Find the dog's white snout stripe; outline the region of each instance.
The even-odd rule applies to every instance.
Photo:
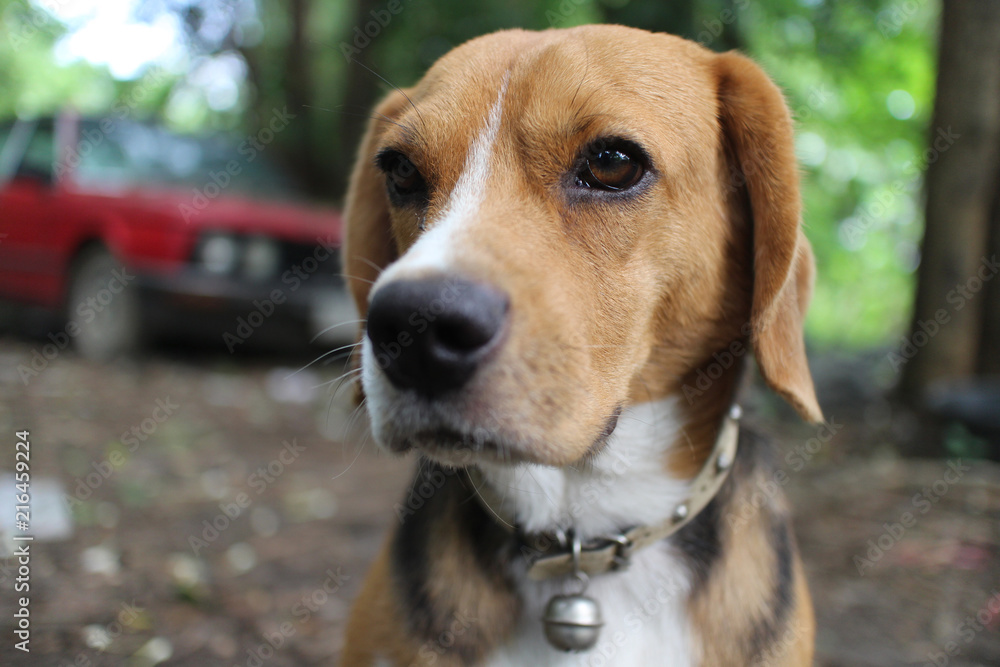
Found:
[[[488,113],[485,126],[472,142],[468,151],[462,172],[440,216],[429,224],[429,228],[405,254],[382,273],[371,292],[372,295],[382,284],[427,270],[446,272],[454,268],[464,226],[477,215],[485,197],[486,185],[490,175],[495,146],[501,123],[503,104],[510,74],[504,77],[496,100]]]

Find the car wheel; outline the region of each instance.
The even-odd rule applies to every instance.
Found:
[[[140,302],[136,284],[123,283],[120,277],[123,266],[110,252],[103,248],[94,248],[83,253],[77,260],[68,293],[68,319],[79,327],[74,340],[75,347],[82,356],[89,359],[103,361],[133,353],[139,349],[141,341]]]

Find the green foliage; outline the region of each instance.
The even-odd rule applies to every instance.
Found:
[[[921,186],[927,160],[934,85],[934,37],[938,8],[936,0],[689,0],[685,2],[641,2],[637,0],[486,0],[474,4],[457,0],[398,0],[400,9],[352,56],[398,86],[410,85],[444,52],[469,38],[504,27],[539,29],[609,21],[678,32],[719,50],[738,45],[756,58],[784,89],[797,122],[799,152],[803,170],[804,220],[817,257],[819,276],[807,326],[811,342],[823,346],[864,346],[886,342],[906,330],[912,300],[922,223]],[[28,0],[0,0],[0,116],[54,112],[68,105],[93,114],[105,111],[122,99],[134,99],[137,114],[160,113],[177,128],[253,130],[302,90],[309,89],[309,108],[298,105],[304,120],[275,142],[302,179],[313,175],[313,191],[333,194],[354,149],[360,124],[344,124],[344,116],[365,116],[372,99],[388,86],[346,60],[343,51],[389,2],[311,2],[303,51],[308,69],[293,96],[295,69],[287,67],[293,30],[288,3],[262,0],[257,9],[258,38],[222,42],[207,53],[190,46],[192,65],[207,57],[229,54],[245,59],[249,67],[236,108],[215,111],[178,76],[149,72],[137,81],[115,81],[106,69],[80,63],[60,65],[52,51],[67,28]],[[190,0],[191,6],[205,7],[225,0]]]
[[[555,26],[566,27],[600,20],[600,14],[589,0],[578,4],[571,0],[537,2],[501,0],[488,0],[472,4],[459,0],[445,0],[432,3],[425,0],[403,0],[404,9],[379,37],[381,41],[370,64],[398,85],[411,85],[442,55],[454,47],[474,37],[501,29],[520,28],[540,30]]]
[[[176,75],[160,72],[132,81],[116,81],[105,68],[78,61],[65,64],[59,62],[55,53],[56,43],[67,31],[66,27],[43,8],[22,0],[0,0],[0,120],[16,115],[29,116],[54,113],[67,108],[86,113],[104,113],[116,104],[126,103],[139,115],[150,115],[162,109],[172,86],[177,79]]]
[[[850,3],[779,1],[751,5],[739,15],[748,50],[783,87],[797,119],[800,154],[803,159],[804,220],[817,258],[819,276],[807,328],[810,339],[821,345],[859,346],[883,343],[906,330],[915,286],[915,270],[923,224],[920,196],[926,160],[922,156],[930,130],[934,85],[934,31],[937,3],[870,0]],[[914,110],[910,118],[894,118],[887,105],[890,94],[900,89],[913,100]]]

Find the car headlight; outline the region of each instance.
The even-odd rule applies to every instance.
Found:
[[[280,258],[280,251],[277,244],[273,240],[262,237],[257,237],[249,240],[244,250],[243,263],[243,270],[246,277],[252,280],[264,280],[273,276],[277,271]]]
[[[226,274],[231,272],[238,266],[240,251],[239,244],[233,236],[222,234],[211,234],[205,236],[201,244],[198,259],[200,264],[209,272],[219,274]]]

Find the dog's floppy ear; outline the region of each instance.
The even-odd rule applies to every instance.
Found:
[[[375,150],[380,134],[393,120],[408,101],[405,94],[397,89],[375,108],[361,142],[350,179],[345,203],[342,260],[343,271],[361,321],[359,328],[359,337],[364,335],[370,291],[382,270],[398,257],[398,250],[392,234],[389,208],[384,177],[375,166]],[[353,401],[360,406],[364,398],[361,382],[354,385]],[[352,348],[350,364],[355,368],[360,366],[360,346]]]
[[[348,285],[361,318],[367,318],[368,297],[373,283],[385,267],[397,258],[398,250],[391,232],[391,223],[384,177],[375,166],[374,154],[380,134],[408,102],[404,94],[397,90],[392,93],[375,108],[360,145],[349,183],[344,214],[345,227],[342,262]]]
[[[768,385],[791,404],[805,420],[818,423],[822,419],[806,357],[803,335],[804,320],[813,285],[814,265],[810,246],[800,228],[800,206],[799,181],[791,117],[780,90],[755,63],[735,52],[716,55],[720,117],[730,154],[736,163],[732,171],[733,185],[745,187],[749,199],[753,244],[753,292],[751,312],[751,342],[762,374]]]

